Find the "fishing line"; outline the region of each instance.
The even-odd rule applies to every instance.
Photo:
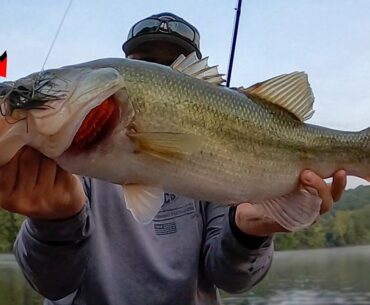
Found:
[[[43,72],[47,61],[49,57],[60,32],[63,25],[66,17],[69,11],[72,4],[73,0],[70,0],[67,7],[64,12],[63,16],[55,34],[52,42],[49,49],[44,62],[40,71],[37,75],[34,82],[33,82],[31,94],[31,99],[34,97],[36,89],[35,87],[37,83],[38,83]]]
[[[46,63],[53,48],[56,40],[64,23],[64,21],[69,11],[72,4],[73,0],[70,0],[62,18],[60,23],[53,40],[49,49],[47,55],[43,64],[41,70],[39,74],[43,71]]]
[[[44,105],[47,101],[49,101],[63,97],[64,92],[62,91],[55,92],[50,84],[48,79],[40,80],[46,64],[59,34],[72,4],[74,0],[70,0],[67,7],[64,12],[63,16],[53,39],[40,72],[36,76],[31,88],[27,88],[23,86],[15,86],[15,82],[9,82],[4,86],[0,86],[0,115],[6,117],[12,115],[14,109],[45,109],[50,106]],[[42,92],[43,87],[50,85],[46,92]],[[39,95],[35,98],[36,93]],[[5,102],[9,99],[8,103]]]

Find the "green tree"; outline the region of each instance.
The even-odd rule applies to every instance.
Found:
[[[13,245],[21,224],[22,223],[24,218],[22,216],[15,214],[2,210],[0,210],[0,252],[11,252],[12,250]]]

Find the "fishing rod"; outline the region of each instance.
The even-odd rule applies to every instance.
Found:
[[[226,86],[229,87],[231,78],[233,65],[235,52],[237,37],[239,25],[240,16],[241,12],[242,0],[238,0],[238,4],[236,10],[236,14],[234,28],[232,43],[228,69]]]

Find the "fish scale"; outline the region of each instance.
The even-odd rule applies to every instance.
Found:
[[[221,89],[205,84],[201,87],[199,81],[179,75],[173,76],[174,80],[167,86],[165,77],[158,77],[150,72],[141,78],[157,79],[154,85],[157,89],[158,96],[166,96],[165,100],[157,101],[143,97],[140,102],[155,105],[155,108],[142,107],[146,112],[138,110],[140,114],[136,120],[143,130],[191,133],[205,138],[204,148],[216,152],[212,157],[206,154],[198,155],[192,155],[192,166],[185,165],[187,161],[175,162],[175,168],[185,176],[190,173],[197,173],[197,183],[212,172],[221,175],[229,174],[223,179],[224,189],[230,189],[231,194],[241,193],[243,197],[236,200],[260,198],[262,196],[273,197],[292,190],[296,185],[298,173],[311,164],[312,157],[305,160],[304,156],[315,156],[320,162],[320,156],[316,154],[317,146],[323,154],[330,158],[325,168],[311,168],[327,177],[340,167],[341,161],[355,157],[350,153],[336,161],[331,147],[325,148],[324,143],[332,142],[345,152],[349,148],[360,149],[355,144],[361,141],[359,133],[339,133],[332,130],[310,126],[293,119],[290,114],[274,105],[251,99],[228,89]],[[227,182],[236,180],[245,181],[240,183],[235,188]],[[226,161],[231,171],[225,173],[221,166]],[[235,162],[222,156],[225,155],[235,155]],[[261,177],[261,172],[267,172],[272,174]],[[173,88],[173,84],[177,81],[179,77],[177,88]],[[235,148],[242,151],[241,156],[236,152]],[[245,173],[245,168],[249,169],[247,177]],[[209,193],[218,192],[210,188]],[[222,150],[217,148],[223,146],[227,148]],[[368,152],[364,151],[365,155],[368,160]],[[195,184],[188,188],[194,190]],[[259,187],[263,181],[264,187]],[[281,194],[275,192],[279,189]],[[277,151],[278,146],[282,151]],[[226,194],[224,200],[228,199]],[[210,141],[214,137],[215,141]]]

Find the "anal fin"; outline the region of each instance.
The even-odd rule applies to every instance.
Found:
[[[311,188],[301,188],[291,193],[269,200],[253,202],[257,210],[266,216],[274,220],[289,231],[296,231],[308,227],[316,220],[320,213],[320,209],[322,201],[315,190]]]

